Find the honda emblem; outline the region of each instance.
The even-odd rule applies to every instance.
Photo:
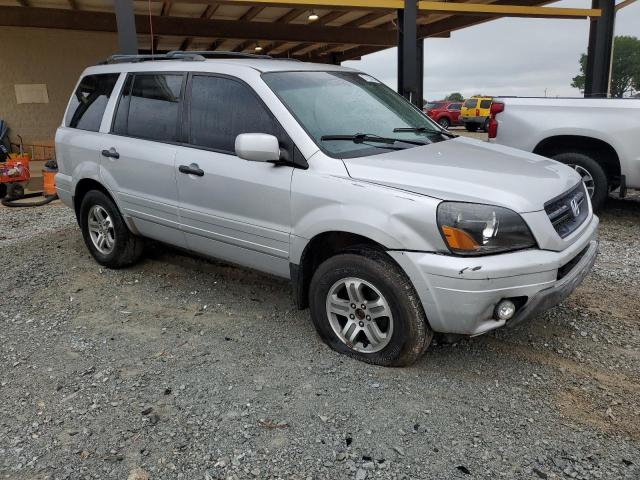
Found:
[[[578,202],[576,198],[573,198],[570,203],[570,205],[574,218],[578,217],[580,213],[580,207]]]

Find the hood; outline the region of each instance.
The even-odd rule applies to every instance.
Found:
[[[366,157],[343,159],[350,176],[355,179],[392,187],[445,200],[491,204],[505,207],[520,213],[542,210],[545,203],[567,191],[581,180],[579,175],[572,169],[558,162],[533,154],[512,148],[462,137],[423,146]]]

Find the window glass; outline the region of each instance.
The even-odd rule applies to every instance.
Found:
[[[492,101],[493,100],[482,100],[480,103],[480,108],[485,109],[486,109],[490,108]]]
[[[183,75],[177,74],[135,74],[132,80],[128,79],[118,106],[113,129],[115,133],[151,140],[172,141],[178,141],[178,120],[181,90]]]
[[[283,102],[318,145],[331,155],[343,158],[388,152],[390,148],[410,148],[431,142],[428,136],[442,138],[440,132],[425,115],[388,87],[371,77],[351,72],[334,72],[310,71],[308,72],[274,72],[263,74],[263,79]],[[326,136],[345,136],[349,137],[360,134],[399,139],[396,145],[322,138]],[[413,142],[403,147],[401,140]]]
[[[99,131],[103,116],[109,99],[112,93],[119,76],[119,74],[109,74],[89,75],[83,78],[80,83],[71,99],[65,122],[67,126],[84,130],[95,131]]]
[[[454,103],[456,104],[451,104],[448,109],[450,110],[457,111],[461,110],[461,104],[459,103]]]
[[[431,103],[427,103],[424,108],[430,110],[435,109],[439,109],[443,108],[444,104],[443,102],[429,102]]]
[[[192,80],[190,107],[190,144],[227,152],[234,152],[236,136],[243,133],[264,133],[278,136],[279,126],[263,104],[259,100],[249,87],[237,81],[223,77],[196,75]]]
[[[477,104],[478,99],[469,99],[464,102],[464,107],[467,108],[475,108]]]

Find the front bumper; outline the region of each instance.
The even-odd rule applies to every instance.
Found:
[[[527,250],[484,257],[457,257],[428,253],[395,251],[389,252],[409,276],[421,300],[431,327],[437,332],[478,335],[505,325],[514,325],[530,319],[561,302],[577,288],[591,269],[596,259],[598,242],[596,236],[599,219],[594,215],[580,239],[564,250],[559,252],[544,250]],[[525,296],[526,300],[509,322],[494,320],[494,309],[501,299]]]

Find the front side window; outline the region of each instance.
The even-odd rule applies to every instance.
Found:
[[[97,132],[99,130],[106,107],[120,74],[117,73],[113,74],[101,74],[84,76],[71,99],[66,118],[65,123],[68,127]]]
[[[441,131],[427,116],[385,85],[372,77],[358,72],[328,71],[268,72],[261,77],[287,107],[318,145],[329,155],[342,158],[369,155],[431,143],[431,139],[444,140]],[[373,137],[382,137],[388,142],[378,141]],[[340,139],[330,138],[337,136],[348,137]]]
[[[236,136],[243,133],[264,133],[278,136],[279,126],[266,108],[259,100],[250,88],[240,82],[224,77],[201,75],[194,75],[191,82],[191,92],[189,109],[190,127],[190,144],[228,153],[234,153]]]
[[[178,130],[181,92],[184,76],[180,74],[150,74],[145,73],[132,75],[128,78],[118,105],[113,128],[113,133],[145,139],[172,142],[178,141],[179,135]]]

